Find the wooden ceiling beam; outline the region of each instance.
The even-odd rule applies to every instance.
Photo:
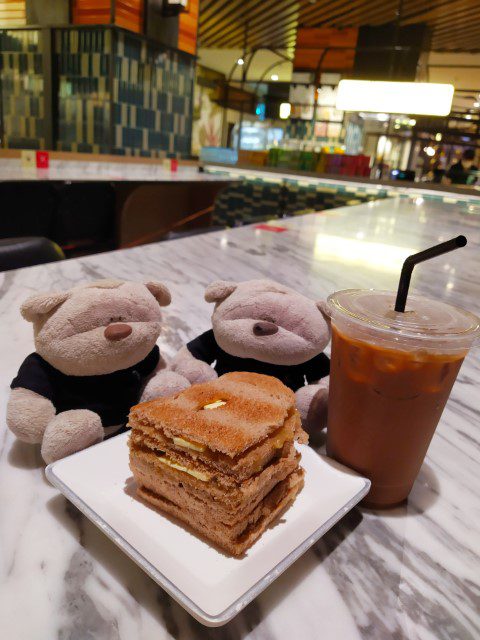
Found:
[[[265,4],[264,0],[258,0],[253,8],[249,5],[235,17],[235,21],[242,19],[244,23],[248,18],[250,27],[249,30],[249,34],[252,33],[256,26],[261,20],[265,12]],[[241,34],[242,30],[239,24],[233,31],[228,30],[228,25],[226,25],[223,20],[215,30],[215,31],[208,34],[202,35],[203,39],[207,42],[220,38],[221,41],[222,36],[216,34],[220,34],[227,31],[229,36],[232,36],[236,33]],[[281,16],[286,4],[287,8],[291,4],[290,0],[284,0],[276,4],[276,11],[274,15],[278,14]],[[268,14],[271,23],[273,17],[271,13]]]
[[[417,7],[413,12],[405,12],[402,18],[402,24],[407,24],[419,22],[430,22],[438,18],[442,18],[447,15],[454,16],[457,11],[472,8],[476,5],[478,6],[476,0],[472,1],[473,0],[443,0],[438,2],[435,7],[431,7],[431,3],[427,3],[427,8],[420,9]]]
[[[275,2],[275,8],[269,9],[265,0],[262,2],[263,8],[262,15],[255,16],[255,20],[252,20],[250,24],[249,34],[253,37],[259,30],[262,25],[266,25],[266,27],[271,29],[273,27],[280,24],[289,24],[289,18],[293,17],[295,21],[299,10],[295,8],[293,11],[284,11],[283,3]],[[237,27],[229,31],[227,38],[220,38],[221,43],[228,43],[235,40],[241,32],[240,27]]]
[[[295,40],[297,26],[308,27],[333,26],[360,26],[366,24],[381,24],[393,20],[397,6],[397,0],[370,2],[363,0],[338,0],[317,2],[314,6],[307,0],[294,3],[283,0],[258,0],[253,4],[244,0],[201,0],[204,13],[200,15],[199,40],[202,46],[214,46],[229,48],[244,46],[244,25],[237,22],[249,18],[248,42],[250,46],[276,46],[280,48],[291,47]],[[474,23],[480,23],[480,5],[478,0],[405,0],[402,24],[413,24],[419,22],[428,22],[433,29],[432,47],[449,46],[453,40],[455,49],[459,45],[463,51],[471,47],[477,32]]]
[[[435,45],[431,50],[436,52],[445,53],[476,53],[480,52],[480,47],[478,37],[476,37],[470,41],[464,41],[460,44],[456,43],[446,46],[439,45]]]
[[[230,2],[224,4],[222,8],[217,11],[214,16],[204,23],[199,25],[199,37],[206,38],[208,34],[216,33],[219,30],[214,28],[220,24],[222,29],[224,27],[224,23],[230,19],[236,22],[238,22],[242,16],[247,14],[250,10],[251,2],[243,0],[230,0]]]
[[[285,22],[279,20],[274,32],[275,33],[286,27],[297,22],[297,15],[299,15],[298,20],[298,24],[304,26],[311,26],[303,22],[305,16],[313,15],[313,11],[317,12],[318,10],[333,6],[344,7],[352,6],[352,0],[337,0],[333,2],[323,2],[321,8],[316,5],[313,9],[310,3],[304,0],[300,12],[297,8],[288,12],[282,16]],[[252,24],[249,37],[256,38],[262,37],[263,38],[269,37],[272,32],[272,18],[282,13],[281,9],[274,12],[266,12],[264,18],[256,21]],[[224,43],[231,47],[231,42],[235,41],[235,34],[232,34],[230,39],[225,40]],[[356,2],[363,2],[363,0],[356,0]],[[288,22],[285,21],[289,18]]]
[[[213,2],[214,4],[216,0],[200,0],[200,13],[207,11],[211,6]]]
[[[472,49],[476,50],[480,49],[478,34],[475,34],[474,36],[466,38],[462,38],[461,40],[451,39],[444,40],[440,41],[440,40],[432,43],[432,51],[438,51],[442,50],[447,51],[451,51],[455,50],[459,52],[468,52],[472,50]]]
[[[218,5],[222,5],[225,4],[225,0],[211,0],[205,8],[202,0],[200,0],[199,20],[199,24],[204,23],[208,20],[212,13],[218,9]]]
[[[359,1],[355,2],[336,2],[328,4],[325,10],[320,7],[301,16],[300,24],[311,27],[326,25],[337,26],[360,26],[354,16],[360,13],[364,13],[372,16],[373,21],[379,13],[392,12],[396,6],[396,0],[389,0],[379,5],[372,6],[370,3],[367,7],[364,2]],[[349,19],[343,21],[344,16]]]
[[[262,45],[267,46],[272,34],[277,34],[280,30],[285,32],[292,29],[296,31],[297,25],[296,21],[290,21],[292,22],[276,25],[275,23],[263,29],[259,32],[250,28],[248,33],[249,45],[253,46],[256,42],[258,46]],[[231,48],[238,38],[238,35],[232,35],[222,41],[223,46]]]
[[[436,34],[452,31],[456,29],[461,28],[465,25],[471,25],[480,19],[480,7],[473,9],[473,13],[469,13],[464,15],[460,15],[455,17],[446,18],[440,22],[440,21],[433,25],[433,33]]]
[[[478,36],[479,40],[478,44],[480,49],[480,28],[478,24],[477,25],[473,25],[469,28],[467,28],[459,34],[454,34],[450,33],[439,36],[433,36],[432,41],[432,46],[436,44],[442,43],[449,44],[452,42],[462,42],[468,38]],[[479,73],[480,76],[480,70]]]
[[[315,22],[308,26],[316,27],[317,28],[324,26],[335,26],[342,28],[368,26],[379,26],[388,23],[392,21],[392,13],[388,7],[381,12],[377,12],[373,15],[369,11],[363,12],[359,9],[359,13],[352,14],[348,15],[348,21],[341,15],[335,16],[332,20]]]
[[[270,42],[272,41],[272,37],[280,33],[286,34],[290,31],[296,33],[296,26],[295,24],[291,27],[282,25],[276,29],[272,26],[272,29],[268,32],[261,36],[249,33],[248,43],[250,47],[255,47],[270,46]],[[221,42],[221,45],[227,48],[234,48],[239,40],[239,36],[235,36]]]

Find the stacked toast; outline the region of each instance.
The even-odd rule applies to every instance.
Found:
[[[132,409],[129,420],[132,430],[130,438],[130,465],[137,484],[138,495],[148,503],[181,520],[207,539],[235,557],[242,555],[295,497],[303,485],[303,471],[299,466],[300,457],[294,446],[294,441],[307,442],[309,436],[302,430],[293,392],[273,377],[245,372],[227,373],[214,381],[193,386],[174,396],[143,403]]]

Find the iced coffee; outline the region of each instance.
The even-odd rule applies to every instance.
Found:
[[[371,479],[373,486],[363,504],[378,507],[392,506],[406,500],[419,471],[461,365],[479,329],[479,320],[471,314],[441,302],[411,296],[405,314],[393,311],[394,294],[380,291],[348,290],[334,294],[329,300],[332,316],[332,342],[327,449],[327,454]]]

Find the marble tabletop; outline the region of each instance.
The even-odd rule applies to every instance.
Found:
[[[31,327],[19,317],[18,306],[32,292],[67,288],[86,280],[109,277],[144,280],[155,278],[165,281],[173,292],[173,304],[164,311],[164,330],[158,342],[167,358],[191,337],[209,328],[210,306],[202,300],[204,287],[213,279],[275,278],[317,299],[335,290],[351,287],[395,288],[401,263],[408,254],[464,232],[469,240],[467,247],[415,268],[412,289],[432,297],[439,297],[480,314],[480,215],[466,206],[396,198],[285,220],[283,233],[246,227],[0,274],[1,421],[0,426],[0,614],[2,637],[12,640],[115,640],[119,639],[234,640],[314,639],[333,640],[477,640],[480,636],[479,603],[480,581],[480,527],[479,462],[480,370],[477,349],[466,359],[407,505],[383,513],[356,507],[248,607],[224,628],[207,629],[194,620],[45,480],[38,448],[17,442],[5,427],[4,410],[9,384],[23,358],[33,347]]]
[[[62,160],[51,160],[49,169],[40,169],[21,166],[21,159],[10,159],[0,158],[0,181],[25,181],[100,182],[181,182],[231,182],[234,178],[224,175],[218,175],[199,172],[197,166],[179,166],[177,171],[172,171],[161,164],[144,163]]]

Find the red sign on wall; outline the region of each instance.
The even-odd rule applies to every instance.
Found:
[[[37,151],[36,154],[36,164],[37,168],[41,169],[45,169],[49,168],[49,153],[45,151]]]

